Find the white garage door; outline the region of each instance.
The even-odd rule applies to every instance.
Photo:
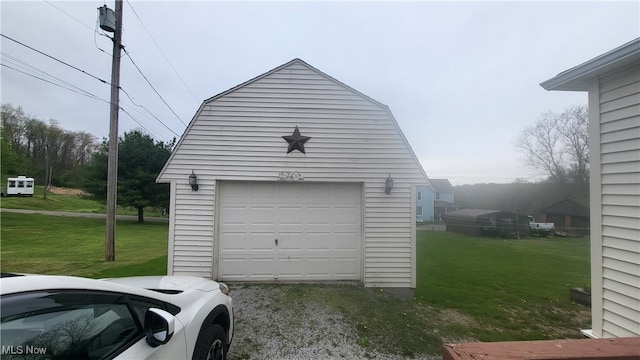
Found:
[[[219,263],[218,274],[220,279],[230,281],[285,280],[360,280],[362,235],[361,228],[361,186],[356,184],[285,183],[276,182],[223,182],[218,186],[219,213]]]

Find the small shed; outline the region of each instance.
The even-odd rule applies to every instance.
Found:
[[[298,59],[295,59],[233,88],[204,101],[196,113],[156,181],[171,184],[170,201],[168,274],[202,276],[227,281],[327,281],[346,280],[363,282],[365,286],[411,289],[416,287],[416,187],[431,184],[389,108]]]
[[[554,223],[556,229],[580,234],[588,234],[590,225],[590,216],[589,199],[566,199],[538,211],[544,216],[546,222],[550,222]]]

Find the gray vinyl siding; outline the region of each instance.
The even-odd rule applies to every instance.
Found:
[[[196,114],[157,181],[177,183],[171,197],[175,204],[171,220],[175,229],[169,250],[174,252],[169,268],[176,274],[192,274],[215,277],[215,182],[227,180],[256,181],[277,181],[280,171],[297,171],[309,182],[363,183],[363,252],[364,264],[363,281],[366,286],[401,287],[415,287],[415,257],[414,204],[412,200],[416,185],[427,185],[428,180],[388,108],[299,61],[292,62],[204,102]],[[291,134],[297,125],[302,135],[312,137],[305,145],[306,155],[296,151],[286,154],[287,143],[281,136]],[[193,193],[186,182],[192,170],[197,174],[200,189]],[[385,180],[389,174],[394,180],[394,188],[390,196],[384,193]]]
[[[600,183],[601,191],[598,205],[601,218],[602,250],[602,313],[601,336],[606,337],[640,336],[640,73],[637,66],[600,78],[599,84],[599,111]]]

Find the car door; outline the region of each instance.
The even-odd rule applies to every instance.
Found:
[[[143,359],[158,356],[166,358],[173,355],[183,359],[186,354],[184,340],[178,336],[172,340],[173,344],[153,348],[146,343],[143,328],[144,314],[148,308],[159,306],[155,302],[135,298],[125,294],[96,291],[58,290],[48,290],[6,295],[1,297],[2,316],[0,326],[0,339],[3,359],[21,359],[34,357],[72,360],[77,359]],[[176,329],[176,333],[183,334],[182,329]]]

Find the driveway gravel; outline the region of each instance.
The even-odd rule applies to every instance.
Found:
[[[235,283],[231,288],[231,295],[234,302],[235,324],[234,338],[227,358],[231,360],[249,359],[405,359],[397,355],[379,353],[363,349],[357,342],[357,335],[354,327],[344,321],[342,314],[319,302],[293,303],[277,301],[285,295],[281,287],[276,286],[243,284],[239,286]],[[433,360],[442,358],[439,356],[416,357],[416,358]]]

